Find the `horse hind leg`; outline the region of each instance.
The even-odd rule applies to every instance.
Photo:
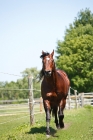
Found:
[[[59,129],[59,125],[58,121],[57,114],[58,107],[54,107],[56,108],[53,108],[52,113],[53,116],[55,116],[55,120],[56,128]]]
[[[59,122],[60,128],[64,128],[64,124],[63,120],[64,118],[64,114],[60,115],[59,116]]]

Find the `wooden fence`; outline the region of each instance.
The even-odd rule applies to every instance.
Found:
[[[93,106],[93,93],[79,93],[77,96],[77,91],[76,90],[74,91],[75,95],[70,95],[68,94],[66,102],[66,107],[64,108],[69,109],[70,109],[82,107],[85,105],[89,105]],[[40,111],[41,111],[45,110],[43,109],[43,105],[42,98],[41,98],[37,100],[37,103],[41,104],[40,105]]]
[[[81,93],[77,94],[77,91],[70,87],[67,98],[66,103],[66,109],[68,109],[82,107],[85,105],[92,105],[93,107],[93,93]],[[26,101],[28,101],[28,105],[30,116],[30,124],[33,125],[34,123],[34,113],[35,115],[34,109],[34,105],[37,103],[41,104],[40,105],[40,112],[43,112],[44,108],[43,110],[43,104],[41,96],[39,100],[37,100],[37,102],[34,100],[33,93],[35,89],[33,89],[33,79],[34,78],[30,77],[28,79],[28,87],[29,99]],[[74,92],[74,95],[71,95],[71,90],[70,92],[71,88]],[[8,100],[10,101],[2,101],[5,103],[9,103],[12,101]],[[22,102],[24,101],[19,101]],[[21,90],[23,90],[22,88]],[[16,100],[15,101],[16,103]]]
[[[79,93],[78,96],[76,92],[75,94],[77,95],[69,95],[67,96],[66,105],[66,109],[70,109],[82,107],[85,105],[89,105],[93,106],[93,93]],[[28,104],[29,107],[29,99],[20,99],[18,100],[0,100],[0,105],[11,104],[15,105],[16,107],[16,104],[21,104],[19,103],[24,104]],[[38,106],[41,113],[43,110],[43,104],[42,97],[39,98],[33,100],[35,101],[33,101],[34,105],[38,104],[40,106]]]
[[[17,100],[8,100],[10,101],[6,100],[0,101],[1,102],[0,109],[0,116],[6,115],[10,115],[12,114],[13,116],[14,112],[16,114],[20,114],[26,112],[24,113],[29,114],[29,112],[31,113],[30,116],[30,122],[31,120],[30,124],[33,125],[34,123],[33,117],[34,115],[39,113],[43,113],[44,111],[43,104],[41,96],[40,98],[36,99],[33,100],[33,115],[31,111],[30,112],[29,99],[19,100],[19,102],[22,101],[22,102],[26,102],[27,103],[15,104],[16,101],[17,103]],[[75,95],[69,95],[68,93],[66,104],[66,109],[71,109],[76,108],[76,109],[84,106],[85,105],[92,105],[93,107],[93,93],[79,93],[78,96],[76,90],[75,93],[74,91]]]
[[[91,93],[79,93],[77,96],[77,91],[75,91],[75,95],[69,95],[71,96],[68,95],[67,99],[66,103],[67,101],[66,105],[66,109],[76,108],[83,107],[85,105],[89,105],[93,106],[93,92]]]

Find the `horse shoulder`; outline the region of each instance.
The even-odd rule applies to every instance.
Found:
[[[65,72],[62,70],[57,70],[58,75],[60,75],[62,80],[66,82],[66,85],[67,83],[69,87],[70,85],[70,81],[66,73],[67,72]]]

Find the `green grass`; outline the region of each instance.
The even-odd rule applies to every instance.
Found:
[[[64,120],[65,124],[65,128],[61,130],[56,130],[56,128],[54,123],[54,119],[55,118],[51,117],[50,127],[51,133],[51,138],[50,136],[49,140],[93,140],[93,108],[89,106],[86,106],[86,107],[78,109],[66,110],[64,112],[65,116]],[[0,116],[0,123],[6,122],[8,123],[2,124],[0,124],[0,139],[3,140],[44,140],[48,139],[46,137],[45,129],[46,131],[45,114],[41,114],[35,115],[35,122],[34,126],[30,126],[29,123],[29,114],[27,113],[22,114],[9,116]],[[9,121],[11,121],[11,122],[7,122]]]
[[[15,105],[12,104],[8,105],[3,105],[0,109],[0,115],[11,114],[18,114],[25,113],[29,113],[29,109],[28,104],[17,104]],[[35,112],[36,112],[40,111],[39,106],[40,105],[36,105],[34,106]]]

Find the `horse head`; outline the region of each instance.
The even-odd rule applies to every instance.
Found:
[[[43,68],[42,68],[45,76],[49,76],[47,77],[51,76],[55,65],[54,63],[53,54],[54,56],[54,51],[53,49],[52,53],[50,53],[42,51],[42,55],[39,57],[43,59],[42,60]]]

